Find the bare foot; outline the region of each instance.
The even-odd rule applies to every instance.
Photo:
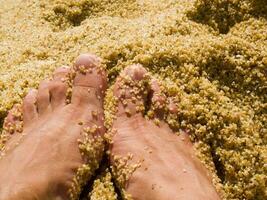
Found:
[[[112,170],[125,198],[137,200],[207,200],[215,200],[220,198],[212,184],[211,179],[208,172],[195,155],[193,147],[186,133],[176,134],[161,120],[149,120],[143,117],[144,106],[147,101],[147,94],[149,90],[146,70],[138,65],[133,65],[125,69],[115,83],[114,93],[117,98],[118,107],[116,116],[111,133],[114,134],[111,147],[110,146]],[[159,119],[161,114],[160,105],[165,98],[161,96],[159,87],[153,83],[152,88],[154,92],[152,99],[153,104],[158,104],[156,111]]]
[[[25,98],[22,106],[23,130],[14,129],[14,124],[19,120],[14,113],[10,112],[5,123],[7,140],[0,159],[0,200],[64,199],[77,199],[84,184],[91,177],[101,158],[104,150],[104,145],[102,137],[105,131],[103,123],[103,98],[107,83],[105,72],[100,67],[100,61],[96,56],[89,54],[84,54],[79,56],[73,69],[65,67],[58,68],[53,75],[53,79],[48,81],[43,81],[40,85],[38,90],[31,90]],[[68,89],[68,85],[72,85],[72,94]],[[70,102],[66,103],[69,98]]]

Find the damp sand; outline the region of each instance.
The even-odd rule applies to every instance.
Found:
[[[234,199],[261,200],[267,198],[266,184],[267,180],[267,150],[266,146],[267,136],[267,6],[266,0],[156,0],[67,0],[0,0],[0,121],[2,121],[14,103],[20,102],[30,88],[37,87],[40,81],[50,76],[54,69],[62,65],[72,65],[74,60],[80,53],[91,52],[101,57],[108,71],[110,87],[121,70],[130,64],[140,63],[164,83],[164,93],[179,102],[179,113],[175,116],[167,116],[166,120],[175,128],[190,129],[192,139],[198,148],[201,159],[217,176],[216,183],[222,187],[226,195],[226,199]]]

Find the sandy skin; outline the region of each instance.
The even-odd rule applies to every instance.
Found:
[[[81,154],[78,141],[83,139],[83,128],[91,127],[96,125],[97,129],[90,137],[94,138],[96,136],[102,137],[105,132],[104,124],[103,103],[104,94],[107,83],[104,71],[99,68],[99,60],[95,55],[86,54],[78,57],[75,66],[76,71],[73,83],[71,102],[66,105],[67,84],[63,81],[70,72],[70,68],[62,67],[56,70],[52,80],[42,82],[38,90],[31,90],[23,101],[23,133],[14,132],[6,144],[5,154],[0,160],[0,200],[33,199],[69,199],[73,180],[80,166],[90,163],[86,157]],[[123,191],[128,194],[134,199],[158,200],[167,199],[220,199],[212,183],[208,172],[196,157],[192,145],[186,133],[181,133],[178,137],[162,120],[156,125],[152,120],[148,120],[143,117],[142,112],[147,96],[146,88],[137,87],[133,84],[124,84],[121,77],[128,77],[130,81],[142,82],[146,75],[145,69],[138,65],[126,67],[115,84],[114,94],[118,100],[118,106],[116,118],[113,124],[114,135],[112,139],[113,143],[110,147],[112,167],[116,166],[114,156],[124,157],[131,154],[129,164],[133,165],[139,163],[129,178],[121,186]],[[156,83],[152,87],[154,91],[151,102],[161,104],[161,96],[159,88]],[[16,124],[16,118],[9,114],[6,124]],[[96,162],[100,162],[103,152],[98,152]],[[160,110],[156,111],[155,117],[160,118]],[[89,175],[84,178],[88,181],[92,176]],[[97,113],[97,118],[91,113]]]
[[[111,154],[121,157],[131,157],[126,165],[132,166],[136,165],[136,168],[130,177],[124,183],[124,189],[130,198],[137,200],[177,200],[183,199],[187,200],[191,199],[212,200],[220,199],[215,189],[211,183],[211,179],[209,174],[195,155],[194,149],[187,133],[182,131],[177,136],[161,118],[161,109],[166,100],[163,94],[161,94],[160,88],[157,82],[153,80],[151,86],[153,95],[150,100],[155,107],[155,115],[150,121],[143,116],[144,112],[140,108],[145,108],[145,102],[148,102],[148,97],[149,89],[140,83],[145,79],[147,74],[146,70],[139,65],[134,65],[127,68],[122,72],[115,85],[114,93],[118,100],[118,105],[117,116],[114,122],[113,128],[115,133],[113,137],[113,143],[110,148]],[[171,103],[168,107],[173,112],[177,112]],[[126,78],[129,86],[122,81]],[[112,158],[111,163],[115,164]]]
[[[71,186],[74,177],[79,167],[86,163],[86,159],[81,156],[77,141],[83,137],[82,132],[83,128],[92,126],[96,124],[100,127],[97,134],[104,134],[105,130],[103,124],[103,103],[104,91],[106,87],[106,79],[104,73],[99,71],[99,62],[97,57],[90,55],[81,55],[76,62],[76,75],[73,82],[72,95],[70,104],[66,104],[67,83],[62,81],[70,71],[70,68],[62,67],[56,70],[51,81],[43,81],[40,85],[38,91],[32,90],[25,98],[23,104],[23,123],[24,125],[22,133],[14,133],[6,145],[6,154],[0,161],[1,180],[0,193],[0,199],[68,199]],[[92,73],[81,73],[78,69],[81,65],[92,69]],[[98,113],[98,119],[95,119],[91,114],[93,111]],[[22,134],[26,135],[20,139]]]

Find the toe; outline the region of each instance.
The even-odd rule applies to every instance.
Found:
[[[7,116],[4,121],[2,134],[1,132],[0,137],[0,152],[1,152],[2,152],[4,148],[6,149],[10,147],[9,143],[11,143],[12,139],[17,136],[17,133],[22,132],[22,108],[21,104],[15,104],[11,110],[9,111]],[[0,158],[1,157],[1,153],[0,154]]]
[[[178,106],[179,102],[177,98],[173,97],[169,97],[167,101],[167,110],[168,116],[167,114],[166,120],[171,128],[175,131],[179,130],[181,125],[180,123],[179,116],[179,111]]]
[[[70,67],[66,66],[63,66],[58,68],[54,71],[53,76],[53,80],[58,81],[66,81],[64,80],[68,77],[67,76],[70,72]]]
[[[151,82],[151,101],[150,99],[151,105],[150,112],[149,112],[151,116],[149,117],[160,118],[158,119],[163,119],[164,114],[166,105],[166,97],[164,93],[162,91],[161,87],[159,83],[156,79],[153,79]]]
[[[96,56],[91,54],[81,54],[77,59],[75,63],[74,68],[76,74],[73,83],[72,95],[71,104],[83,106],[94,105],[98,107],[103,107],[103,102],[104,95],[107,85],[107,80],[105,71],[101,67],[101,63],[100,59]]]
[[[50,92],[51,106],[54,111],[57,108],[66,104],[66,99],[68,86],[67,83],[67,78],[70,73],[70,68],[65,66],[59,68],[54,72],[53,77],[53,79],[50,84]]]
[[[34,89],[31,89],[26,96],[23,101],[23,123],[24,127],[27,127],[33,120],[37,118],[38,115],[37,110],[36,104],[37,100],[37,97],[38,91]]]
[[[115,85],[114,90],[114,94],[117,100],[118,100],[118,104],[117,117],[123,117],[128,116],[128,117],[139,113],[143,114],[143,113],[145,109],[145,103],[148,92],[148,74],[146,70],[140,65],[133,65],[124,69],[124,70],[117,79]]]
[[[18,123],[19,125],[22,121],[22,112],[21,105],[19,104],[15,104],[11,110],[9,111],[7,116],[4,121],[3,128],[4,131],[10,134],[13,134],[18,131],[17,129]]]
[[[38,89],[37,100],[37,106],[38,114],[41,115],[47,112],[51,111],[50,98],[50,94],[49,90],[50,85],[50,81],[46,80],[45,80],[41,82]]]
[[[173,98],[169,98],[168,109],[171,115],[172,114],[178,114],[178,108],[176,104],[174,99]]]

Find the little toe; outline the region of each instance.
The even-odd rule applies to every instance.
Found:
[[[22,122],[22,108],[20,104],[15,104],[11,110],[9,111],[7,116],[4,121],[3,128],[4,131],[12,135],[13,134],[18,131],[20,131],[17,126]]]
[[[148,74],[145,68],[144,68],[140,65],[132,65],[125,68],[117,79],[115,85],[113,93],[118,101],[118,104],[117,117],[129,117],[135,115],[139,113],[143,114],[143,113],[145,109],[145,104],[146,98],[148,94]]]
[[[164,118],[164,114],[166,109],[166,97],[164,93],[162,91],[161,87],[159,83],[156,79],[153,79],[151,82],[151,98],[150,103],[151,101],[151,106],[149,114],[151,118],[162,119]]]
[[[65,66],[64,66],[55,70],[54,74],[53,75],[53,79],[50,84],[50,92],[51,106],[53,110],[60,107],[61,106],[66,104],[67,88],[68,90],[67,78],[70,73],[70,68]]]
[[[71,102],[72,104],[84,106],[93,105],[97,107],[103,107],[103,100],[106,88],[107,88],[107,81],[106,72],[101,67],[101,63],[100,59],[96,56],[92,54],[81,54],[77,59],[75,63],[74,68],[76,74],[73,81],[72,96]]]
[[[17,136],[17,132],[18,133],[22,132],[22,117],[23,119],[22,112],[22,108],[21,104],[15,104],[11,110],[9,111],[7,116],[4,121],[2,134],[1,132],[0,137],[0,158],[3,152],[4,154],[4,150],[10,149],[10,145]]]
[[[43,115],[43,114],[48,112],[51,111],[50,98],[50,91],[49,93],[50,87],[50,81],[46,80],[45,80],[41,82],[38,89],[37,100],[37,110],[39,115]]]
[[[165,119],[173,131],[178,131],[180,129],[181,125],[181,123],[179,117],[179,106],[178,108],[179,102],[178,104],[179,100],[174,97],[169,97],[167,100],[168,103],[167,104],[166,112],[168,113],[167,117]]]
[[[37,98],[38,91],[35,89],[31,89],[25,97],[23,101],[23,126],[26,127],[32,123],[32,121],[38,117],[37,108],[36,106]]]
[[[178,114],[178,108],[176,104],[174,99],[173,98],[169,98],[168,101],[168,110],[170,114]]]

